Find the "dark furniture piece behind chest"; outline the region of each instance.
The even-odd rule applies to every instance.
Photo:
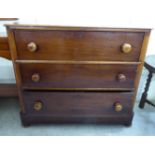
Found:
[[[21,117],[23,125],[27,125],[35,123],[112,123],[130,125],[133,117],[133,107],[140,78],[150,33],[150,29],[133,29],[109,28],[75,27],[66,27],[13,25],[7,25],[7,28],[12,57],[14,66],[20,99],[21,111]]]
[[[153,76],[155,73],[155,55],[149,55],[145,60],[144,66],[148,71],[149,72],[148,75],[145,88],[143,93],[142,94],[141,99],[139,105],[140,108],[143,109],[145,105],[145,103],[146,103],[153,106],[154,108],[155,106],[155,104],[151,101],[148,99],[148,94],[150,86]]]
[[[0,97],[17,97],[18,95],[17,91],[17,87],[16,84],[8,83],[0,83]],[[0,57],[5,58],[11,61],[10,49],[9,48],[8,38],[0,35]],[[0,21],[16,21],[19,19],[17,18],[0,18]],[[1,65],[0,67],[1,69]]]

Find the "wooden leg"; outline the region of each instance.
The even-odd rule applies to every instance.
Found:
[[[22,126],[26,128],[26,127],[30,127],[32,125],[28,123],[22,121]]]
[[[131,127],[132,123],[132,121],[124,124],[126,127]]]
[[[24,127],[28,127],[32,124],[28,122],[25,118],[26,117],[22,117],[26,115],[25,114],[24,115],[21,111],[20,113],[22,126]]]
[[[127,121],[123,124],[127,127],[128,127],[132,126],[132,122],[134,114],[135,113],[132,113],[130,119],[127,120],[129,121]]]
[[[151,81],[152,77],[152,72],[149,72],[148,79],[147,78],[146,86],[141,98],[139,106],[141,109],[144,108],[147,97],[147,92],[148,92]]]
[[[143,109],[145,105],[145,102],[147,97],[147,93],[145,91],[142,95],[139,106],[139,108]]]

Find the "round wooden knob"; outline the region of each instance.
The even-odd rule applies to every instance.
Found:
[[[122,52],[125,53],[130,53],[132,49],[132,45],[128,43],[124,43],[122,46]]]
[[[27,46],[27,48],[30,52],[34,52],[37,51],[37,46],[34,42],[30,42]]]
[[[125,82],[127,78],[126,77],[124,74],[119,74],[117,78],[119,82]]]
[[[40,80],[40,75],[38,73],[34,73],[32,76],[32,81],[35,82],[39,82]]]
[[[123,106],[119,103],[118,102],[114,104],[114,110],[117,112],[121,112],[123,110]]]
[[[43,103],[41,101],[37,101],[34,103],[34,107],[33,107],[35,111],[40,111],[43,107]]]

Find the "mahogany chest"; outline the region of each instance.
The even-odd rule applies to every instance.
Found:
[[[146,52],[150,33],[150,29],[109,28],[91,27],[68,27],[21,25],[6,25],[7,29],[9,41],[14,68],[20,101],[21,113],[21,119],[24,126],[36,123],[109,123],[130,125],[133,117],[133,108]]]

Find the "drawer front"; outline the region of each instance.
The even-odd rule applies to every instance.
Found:
[[[99,61],[138,61],[144,36],[144,33],[140,32],[100,32],[70,31],[49,31],[37,30],[33,31],[29,30],[15,30],[14,32],[15,36],[15,40],[17,45],[17,51],[18,59],[22,59],[45,60],[66,60]],[[122,46],[125,42],[131,45],[131,51],[128,53],[124,53],[122,50]]]
[[[24,101],[27,115],[28,114],[35,115],[43,115],[64,116],[76,116],[80,117],[85,116],[95,116],[114,115],[127,115],[131,113],[132,111],[132,98],[133,94],[131,93],[112,93],[90,92],[39,92],[33,92],[29,91],[27,92],[23,92]]]
[[[22,81],[22,85],[25,87],[33,87],[44,88],[48,87],[53,88],[133,88],[134,86],[134,81],[136,74],[137,66],[135,65],[107,65],[97,64],[99,65],[93,64],[94,65],[86,64],[33,64],[21,64],[20,66]]]

